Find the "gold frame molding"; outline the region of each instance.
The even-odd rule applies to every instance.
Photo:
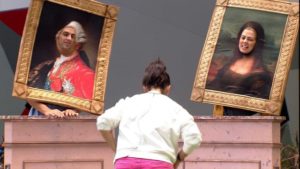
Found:
[[[258,112],[263,114],[272,115],[279,115],[280,113],[284,97],[288,74],[290,67],[298,34],[299,24],[299,3],[294,3],[285,1],[253,0],[217,0],[208,31],[204,46],[201,53],[196,73],[191,96],[192,101],[224,106],[239,108]],[[269,97],[269,99],[264,99],[242,95],[206,89],[206,83],[211,61],[215,51],[225,13],[228,8],[235,8],[264,12],[268,13],[283,14],[287,18],[285,23],[284,32],[282,36],[278,59],[274,74],[273,80]]]
[[[118,7],[101,3],[94,0],[32,0],[27,15],[20,46],[16,70],[12,95],[22,99],[31,99],[49,103],[72,107],[77,109],[95,114],[101,114],[103,111],[107,76],[114,32],[117,20]],[[64,94],[43,89],[35,88],[27,86],[34,45],[35,45],[36,36],[43,8],[45,2],[50,2],[65,8],[70,8],[104,19],[100,37],[99,45],[95,54],[96,58],[95,71],[95,76],[93,96],[91,100],[79,98]]]

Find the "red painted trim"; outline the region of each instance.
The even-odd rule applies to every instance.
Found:
[[[0,12],[0,21],[1,21],[6,25],[12,29],[14,31],[21,36],[22,34],[25,23],[27,13],[28,9],[26,8],[24,9],[20,9],[9,11]]]

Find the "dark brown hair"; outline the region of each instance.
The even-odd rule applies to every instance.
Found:
[[[157,88],[164,89],[168,86],[170,85],[170,79],[169,75],[166,71],[166,67],[164,63],[158,58],[158,59],[150,63],[145,69],[145,71],[142,83],[144,87],[145,87],[150,90],[152,88]]]

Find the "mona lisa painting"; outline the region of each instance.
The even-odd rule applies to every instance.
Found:
[[[296,39],[298,31],[299,10],[297,3],[278,1],[248,0],[218,0],[212,17],[206,40],[201,54],[195,79],[191,98],[193,101],[207,103],[252,111],[272,115],[279,115],[282,105],[287,78],[295,46]]]

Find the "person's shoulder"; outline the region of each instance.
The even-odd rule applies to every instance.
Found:
[[[134,94],[136,95],[128,96],[127,96],[120,98],[119,99],[116,103],[115,105],[118,106],[125,107],[129,107],[133,105],[138,105],[142,104],[142,100],[144,100],[144,99],[140,98],[144,96],[141,94]]]
[[[50,67],[48,66],[52,67],[52,65],[53,65],[55,60],[51,59],[49,60],[47,60],[43,61],[34,67],[33,70],[39,70],[45,67]]]
[[[189,111],[181,104],[171,98],[167,96],[165,96],[169,98],[169,100],[174,106],[177,112],[182,115],[188,118],[193,118]]]
[[[171,107],[175,110],[173,111],[184,112],[188,113],[188,111],[179,103],[170,97],[166,95],[161,95],[162,100],[161,100],[165,105],[170,107],[171,109]]]
[[[83,62],[82,60],[78,59],[75,62],[76,66],[74,70],[75,71],[79,74],[77,75],[85,76],[89,76],[90,78],[90,76],[94,77],[95,73],[94,70],[89,67],[84,63]]]
[[[142,101],[144,97],[145,99],[147,96],[147,94],[145,93],[138,93],[136,94],[135,94],[131,96],[127,96],[125,99],[125,100],[138,101]]]
[[[136,95],[126,96],[119,99],[119,102],[127,102],[135,100],[140,100],[141,97],[143,97],[143,94],[134,94]]]

